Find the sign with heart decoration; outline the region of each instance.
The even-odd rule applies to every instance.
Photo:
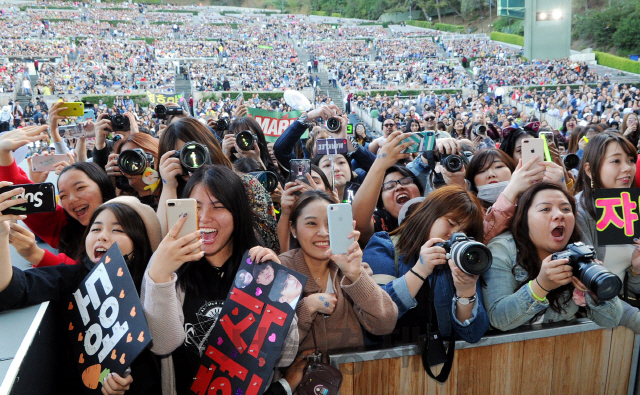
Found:
[[[116,373],[122,376],[133,361],[149,344],[151,337],[140,300],[126,263],[116,243],[111,247],[80,284],[79,288],[74,292],[68,304],[69,320],[68,330],[73,357],[78,362],[85,393],[101,393],[101,382],[110,373]]]
[[[209,338],[209,343],[201,360],[201,364],[191,387],[191,392],[200,395],[216,393],[239,395],[259,395],[263,392],[282,349],[299,301],[307,280],[306,276],[271,261],[259,264],[251,261],[247,252],[243,258],[231,289]]]

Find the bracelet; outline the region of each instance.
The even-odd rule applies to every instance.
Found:
[[[529,289],[532,295],[536,300],[540,302],[544,302],[546,299],[546,297],[542,298],[536,295],[531,286],[532,280],[528,283]]]
[[[423,277],[413,270],[413,268],[412,268],[408,270],[424,282],[426,282],[426,278]]]
[[[535,280],[538,286],[543,290],[548,293],[550,292],[550,291],[541,286],[541,285],[538,280],[536,276]]]

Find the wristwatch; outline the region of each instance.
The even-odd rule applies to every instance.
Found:
[[[466,298],[468,297],[459,297],[456,295],[454,295],[454,300],[464,306],[470,305],[470,304],[475,302],[477,298],[476,294],[473,295],[473,296]]]
[[[307,112],[303,112],[296,120],[303,125],[308,128],[310,125],[308,121],[308,114]]]

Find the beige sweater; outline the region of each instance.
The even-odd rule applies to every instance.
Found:
[[[144,276],[141,291],[141,300],[153,340],[151,350],[155,354],[161,357],[161,369],[162,391],[163,395],[176,395],[175,373],[171,354],[185,341],[183,306],[185,295],[184,290],[175,288],[178,277],[174,272],[170,281],[166,283],[155,283],[149,276],[147,271]],[[276,367],[286,367],[292,363],[297,353],[299,340],[296,315],[294,317],[281,353],[276,363]]]
[[[313,339],[310,332],[313,323],[318,347],[323,352],[330,350],[352,347],[360,347],[364,345],[363,327],[372,334],[377,335],[389,334],[394,330],[398,314],[397,306],[383,289],[375,283],[373,279],[361,269],[361,273],[357,280],[353,283],[346,278],[334,262],[329,263],[330,274],[335,290],[337,301],[334,312],[330,315],[326,316],[316,313],[311,314],[305,302],[304,297],[323,291],[313,278],[300,249],[294,249],[278,256],[282,264],[308,277],[301,300],[298,304],[296,311],[298,318],[298,326],[300,341],[299,352],[313,348]]]

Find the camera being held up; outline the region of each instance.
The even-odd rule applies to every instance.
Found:
[[[247,173],[252,176],[258,180],[268,193],[272,192],[277,188],[279,183],[278,176],[274,173],[270,171],[256,171]]]
[[[333,133],[337,133],[340,131],[341,123],[340,118],[336,117],[331,117],[327,120],[326,124],[326,128],[328,132]]]
[[[573,271],[573,276],[579,280],[592,292],[601,300],[605,301],[613,298],[618,295],[622,287],[622,282],[620,278],[601,265],[594,261],[595,255],[593,246],[587,246],[580,242],[568,245],[564,251],[552,254],[552,260],[569,259],[568,265],[572,267]]]
[[[227,117],[221,117],[223,118],[219,118],[216,122],[216,130],[219,131],[225,131],[229,130],[230,122],[229,118]]]
[[[168,107],[162,104],[157,104],[154,109],[154,113],[153,117],[162,120],[166,119],[168,116],[181,115],[184,113],[181,107]]]
[[[237,134],[235,140],[236,144],[241,150],[245,151],[249,151],[253,150],[255,145],[258,140],[257,136],[250,131],[248,129]]]
[[[186,143],[181,150],[176,151],[171,157],[179,158],[181,165],[186,172],[194,172],[201,167],[207,164],[211,164],[212,162],[208,148],[204,145],[194,141]]]
[[[442,247],[447,251],[447,259],[452,259],[454,263],[460,270],[469,275],[480,275],[488,271],[492,264],[492,252],[483,244],[476,241],[472,238],[468,237],[463,232],[454,232],[447,242],[433,244]]]
[[[473,153],[464,150],[461,154],[440,155],[440,163],[448,172],[454,173],[462,170],[463,166],[468,165],[470,160],[473,156]]]
[[[108,115],[104,118],[107,119],[111,122],[111,128],[113,132],[120,131],[130,131],[131,127],[130,126],[130,121],[128,117],[124,115],[120,114],[115,114],[113,115]]]
[[[121,152],[118,158],[118,166],[123,173],[130,175],[142,175],[146,168],[154,168],[155,159],[152,155],[139,148],[128,150]]]

